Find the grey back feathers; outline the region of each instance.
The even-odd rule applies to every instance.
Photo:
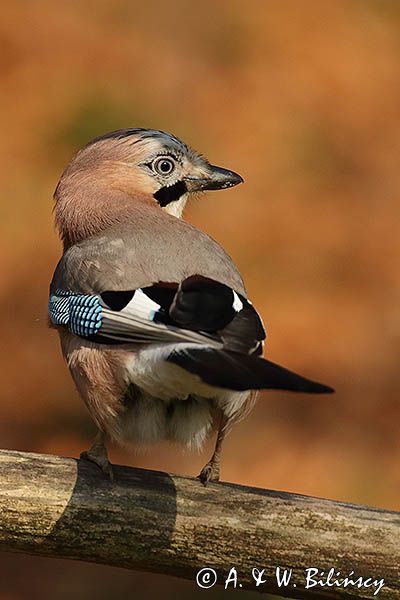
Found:
[[[161,281],[180,282],[194,274],[200,275],[222,282],[239,293],[246,295],[242,279],[232,260],[215,240],[188,223],[162,212],[156,206],[142,205],[131,211],[129,222],[114,225],[105,232],[74,245],[65,252],[58,265],[51,285],[52,289],[68,289],[75,292],[90,293],[101,293],[107,290],[130,290],[148,286]]]

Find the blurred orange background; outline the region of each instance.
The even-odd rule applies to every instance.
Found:
[[[79,1],[17,1],[3,4],[0,22],[0,120],[1,200],[0,209],[1,447],[76,456],[89,445],[95,430],[63,364],[56,334],[46,327],[48,285],[61,248],[52,223],[52,194],[61,172],[73,153],[94,136],[119,127],[152,127],[173,132],[217,164],[241,172],[246,183],[231,191],[211,193],[188,207],[186,218],[218,240],[229,251],[244,275],[250,297],[262,315],[269,335],[266,353],[269,358],[337,388],[335,396],[323,397],[266,392],[249,418],[236,427],[224,446],[222,480],[395,509],[399,509],[400,473],[399,397],[400,295],[399,265],[400,5],[389,0],[336,0],[204,1],[172,0],[165,2],[115,0]],[[164,596],[194,597],[195,587],[170,579],[72,563],[5,556],[0,571],[1,599],[89,597],[95,592],[98,599],[141,592],[145,597],[161,584]],[[194,455],[170,446],[154,447],[145,453],[112,449],[112,461],[196,476],[211,452],[211,443],[202,455]],[[16,583],[5,574],[16,572],[20,581]]]

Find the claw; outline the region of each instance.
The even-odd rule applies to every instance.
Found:
[[[198,476],[198,478],[205,487],[206,487],[209,482],[212,481],[216,482],[219,481],[220,475],[220,471],[219,464],[212,460],[205,465]]]
[[[112,466],[108,459],[107,451],[104,443],[95,440],[95,442],[91,448],[87,451],[82,452],[80,455],[80,459],[89,461],[93,463],[108,477],[110,481],[113,481],[114,477]]]

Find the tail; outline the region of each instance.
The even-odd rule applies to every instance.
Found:
[[[258,356],[241,354],[228,351],[201,347],[188,347],[172,351],[166,360],[179,366],[190,372],[199,376],[202,381],[212,386],[239,391],[262,389],[279,389],[307,393],[314,393],[325,394],[334,392],[333,388],[303,377],[279,365]]]

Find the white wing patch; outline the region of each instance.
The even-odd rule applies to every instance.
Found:
[[[233,308],[236,312],[240,312],[243,308],[243,303],[240,299],[237,293],[233,290],[232,290],[234,298],[233,307]]]
[[[203,332],[198,332],[163,323],[161,320],[155,320],[156,316],[161,313],[161,306],[146,295],[140,288],[135,293],[131,301],[120,311],[110,310],[102,300],[102,325],[98,335],[105,336],[122,343],[149,343],[193,342],[201,344],[205,343],[217,347],[222,345],[213,337]]]

